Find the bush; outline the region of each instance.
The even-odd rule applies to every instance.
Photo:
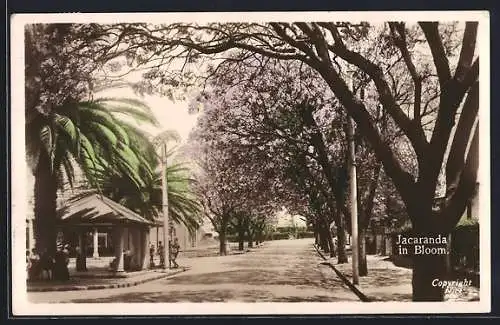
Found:
[[[281,233],[295,233],[297,230],[297,232],[306,231],[306,228],[304,227],[297,227],[288,226],[284,227],[278,227],[276,228],[276,232]]]
[[[289,239],[289,235],[290,234],[286,233],[275,232],[270,235],[270,240],[276,240]]]
[[[227,235],[226,238],[227,241],[230,242],[238,242],[238,236],[236,235]]]
[[[453,266],[457,268],[470,268],[475,270],[479,269],[479,224],[470,222],[470,224],[462,224],[456,227],[452,233],[451,247],[452,261]]]
[[[297,233],[297,237],[298,239],[305,238],[314,238],[314,232],[310,231],[301,231]]]

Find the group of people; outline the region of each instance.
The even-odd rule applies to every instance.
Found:
[[[180,246],[177,239],[179,238],[175,237],[173,242],[169,240],[169,268],[178,268],[179,266],[176,261],[178,255],[180,250]],[[165,265],[165,260],[164,247],[161,241],[159,241],[158,246],[156,252],[159,256],[160,260],[160,266],[162,269]],[[154,268],[155,266],[154,258],[155,254],[155,248],[154,244],[150,243],[150,268]]]
[[[29,280],[41,280],[45,279],[62,281],[69,280],[69,271],[68,266],[70,258],[70,246],[67,244],[63,246],[59,244],[55,253],[53,256],[45,250],[40,254],[37,248],[33,248],[31,252],[27,249],[26,254],[27,271]],[[180,250],[180,246],[178,242],[178,238],[174,238],[173,242],[169,240],[169,268],[178,268],[179,266],[176,260]],[[164,268],[165,264],[164,247],[161,241],[160,241],[156,250],[154,245],[150,243],[150,267],[154,269],[155,265],[154,258],[156,252],[160,256],[160,267]],[[76,248],[77,262],[77,270],[81,271],[86,269],[85,262],[85,258],[79,247]]]
[[[30,251],[26,250],[26,258],[28,278],[30,280],[41,280],[45,279],[52,280],[58,280],[62,281],[69,280],[69,272],[68,268],[69,260],[69,245],[60,246],[60,244],[52,257],[45,249],[40,255],[36,247]]]

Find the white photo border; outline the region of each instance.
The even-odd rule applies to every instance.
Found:
[[[82,315],[228,315],[299,314],[303,315],[326,314],[430,314],[453,313],[486,313],[491,311],[491,301],[490,180],[490,26],[488,11],[403,11],[345,12],[323,11],[325,12],[260,12],[200,13],[86,13],[64,14],[14,14],[11,19],[11,128],[11,188],[12,198],[11,215],[12,311],[15,316],[42,315],[53,316]],[[227,22],[256,21],[315,21],[324,20],[345,21],[358,20],[378,22],[394,20],[400,21],[403,17],[406,22],[429,21],[479,21],[478,38],[481,58],[480,71],[480,166],[478,177],[480,184],[479,196],[480,254],[480,300],[472,302],[381,302],[281,303],[112,303],[85,304],[81,303],[45,304],[28,302],[25,272],[25,244],[26,240],[25,219],[27,212],[26,173],[27,167],[25,158],[24,95],[24,25],[35,23],[82,23],[159,22],[164,23],[186,21],[208,22],[221,21]]]

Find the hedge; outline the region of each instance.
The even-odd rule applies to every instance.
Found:
[[[281,232],[275,232],[271,234],[269,234],[265,237],[269,240],[278,240],[289,239],[290,235],[294,235],[294,233],[292,232],[285,232],[287,233]],[[303,238],[314,238],[314,232],[310,231],[298,231],[297,234],[296,238],[300,239]],[[236,235],[227,235],[226,238],[228,242],[238,242],[238,236]],[[245,240],[246,242],[246,237]]]
[[[299,232],[307,231],[307,228],[305,227],[297,227],[288,226],[284,227],[277,227],[275,231],[275,232],[284,233],[295,233],[296,231]]]
[[[227,241],[230,242],[238,242],[238,236],[236,235],[227,235],[226,238]]]
[[[305,238],[313,238],[315,237],[314,232],[310,231],[302,231],[297,233],[297,237],[298,239]]]
[[[286,233],[275,232],[270,235],[270,240],[276,240],[289,239],[289,235],[290,234]]]

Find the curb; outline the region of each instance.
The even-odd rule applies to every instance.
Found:
[[[354,284],[349,281],[345,275],[336,268],[335,269],[334,265],[329,262],[323,262],[320,264],[329,266],[337,275],[356,295],[361,301],[366,302],[370,302],[373,300],[369,298],[358,289]],[[315,249],[322,259],[326,261],[327,260],[325,257],[320,251],[316,245],[313,245]]]
[[[93,285],[80,286],[74,285],[59,287],[32,288],[28,288],[26,292],[49,292],[72,291],[95,290],[120,288],[136,286],[144,283],[168,277],[184,272],[188,270],[188,268],[184,268],[177,271],[167,274],[163,274],[140,280],[123,283]]]

